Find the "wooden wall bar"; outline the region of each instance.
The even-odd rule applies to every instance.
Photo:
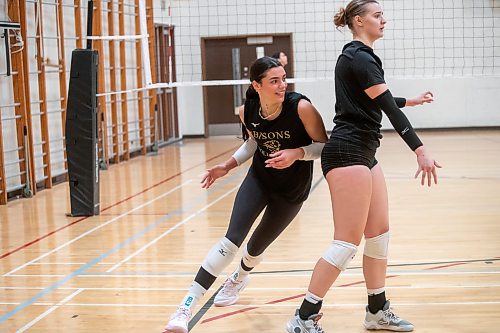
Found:
[[[12,54],[12,62],[13,76],[12,76],[15,106],[17,143],[19,148],[18,152],[20,176],[21,185],[25,185],[29,183],[33,184],[35,179],[31,177],[33,173],[28,177],[29,169],[34,170],[34,166],[30,168],[28,161],[33,161],[30,155],[30,148],[28,142],[34,142],[28,139],[31,131],[28,121],[27,112],[30,108],[29,95],[29,84],[24,84],[29,82],[28,74],[25,68],[28,68],[26,60],[27,52],[25,47],[23,51]],[[23,18],[26,12],[25,1],[10,1],[8,9],[9,17],[15,22],[21,22],[21,27],[22,35],[26,37],[26,19]],[[23,15],[20,15],[20,7],[22,10]]]
[[[62,0],[57,0],[56,11],[57,22],[58,36],[58,60],[60,92],[60,98],[61,118],[63,143],[64,157],[64,169],[67,170],[67,156],[65,143],[66,131],[65,129],[67,105],[67,90],[68,92],[66,70],[65,47],[64,21],[63,6]],[[81,35],[77,41],[81,41]]]
[[[113,154],[112,159],[113,163],[119,163],[119,148],[118,125],[117,97],[118,95],[114,94],[110,96],[111,100],[111,109],[112,131],[112,148]],[[116,79],[116,72],[115,49],[115,41],[111,40],[108,45],[109,49],[110,81],[110,88],[113,92],[117,90]],[[107,17],[108,21],[108,36],[116,35],[115,31],[114,16],[115,16],[114,9],[114,0],[109,0],[107,8],[108,9],[108,13]]]
[[[0,204],[2,205],[6,204],[7,200],[7,183],[5,177],[5,171],[4,156],[3,152],[4,152],[3,140],[2,127],[2,121],[1,116],[0,117]],[[1,115],[1,108],[0,110],[0,115]]]
[[[47,105],[46,80],[45,65],[44,41],[43,24],[43,5],[41,1],[34,4],[35,22],[39,22],[36,26],[36,45],[37,55],[36,57],[38,73],[38,89],[40,104],[39,103],[40,111],[40,119],[41,141],[42,154],[44,183],[45,188],[52,188],[52,181],[50,157],[50,143],[48,122]]]
[[[81,4],[81,0],[74,0],[75,7],[74,10],[75,33],[77,39],[76,40],[76,48],[82,49],[83,47],[82,23],[81,14],[81,8],[82,10]]]
[[[152,84],[158,82],[156,72],[156,47],[155,32],[154,23],[153,0],[146,0],[146,6],[147,28],[148,33],[149,37],[149,46],[150,64],[152,80]],[[157,94],[155,89],[149,89],[148,92],[149,97],[148,101],[149,105],[149,119],[150,139],[150,143],[152,144],[156,143],[158,139],[156,134],[157,132],[157,121],[156,123],[157,112],[155,112],[157,107]]]
[[[71,39],[75,48],[85,48],[87,1],[76,0],[71,4],[62,0],[51,2],[40,2],[33,0],[7,0],[10,20],[20,23],[24,46],[23,50],[12,54],[12,70],[11,83],[13,87],[13,100],[7,105],[14,108],[13,115],[8,117],[12,124],[8,138],[3,137],[0,118],[0,204],[5,204],[12,192],[26,189],[28,183],[32,194],[36,193],[37,185],[46,188],[51,188],[56,177],[67,170],[67,157],[65,148],[68,75],[69,65],[66,60],[66,49]],[[135,141],[134,150],[144,154],[160,140],[158,126],[165,127],[157,122],[157,90],[129,91],[144,87],[141,46],[140,39],[133,43],[123,40],[94,40],[92,44],[99,54],[98,93],[120,92],[109,97],[99,96],[98,103],[99,157],[106,164],[129,160],[131,155],[131,140]],[[108,0],[105,4],[101,1],[94,1],[92,35],[97,36],[110,35],[140,35],[139,0]],[[157,63],[157,47],[155,38],[154,11],[153,0],[145,0],[152,83],[158,82]],[[59,97],[58,107],[61,114],[61,129],[55,128],[48,114],[58,110],[50,110],[53,99],[54,76],[47,66],[57,67],[59,83]],[[51,154],[51,147],[58,137],[58,129],[62,132],[64,168],[58,164],[56,176],[54,164],[61,163],[60,157],[57,162],[53,154],[62,152],[58,149]],[[10,160],[14,149],[17,155],[14,161],[7,161],[4,152],[4,143],[17,142],[17,147],[9,147]],[[40,117],[39,133],[34,137],[41,142],[34,142],[32,117]],[[74,36],[66,38],[65,32],[69,24],[74,26]],[[45,46],[45,39],[57,40],[57,48]],[[31,89],[37,89],[39,100],[31,102]],[[32,114],[32,104],[39,104],[40,113]],[[161,63],[168,67],[171,52],[161,52],[169,58]],[[15,175],[9,166],[17,163],[19,170]],[[165,98],[174,98],[169,89],[164,89]],[[126,49],[135,44],[130,60]],[[8,189],[9,180],[16,177],[15,185]],[[171,117],[163,117],[163,121],[170,121]],[[162,45],[167,49],[171,50],[170,45]],[[27,32],[28,20],[31,31]],[[37,44],[29,48],[28,43]],[[38,118],[35,127],[38,132]],[[58,177],[57,181],[68,179]],[[57,57],[57,61],[48,63]],[[106,22],[108,27],[103,32]]]
[[[128,110],[127,93],[120,94],[121,106],[121,119],[122,153],[122,159],[126,161],[130,159],[130,144],[128,132]],[[126,57],[126,43],[123,39],[119,42],[120,56],[120,85],[121,91],[127,91],[127,72],[126,68],[127,64]],[[125,35],[125,5],[124,0],[118,0],[118,7],[119,29],[119,35]]]
[[[108,137],[107,124],[106,101],[105,96],[98,96],[98,122],[100,135],[99,135],[101,147],[101,160],[107,165],[109,160],[108,155]],[[98,94],[104,93],[106,88],[105,81],[105,74],[104,70],[106,62],[105,63],[103,40],[93,40],[93,48],[98,51],[99,66],[98,67]],[[94,6],[93,35],[96,36],[102,36],[102,1],[95,1]]]

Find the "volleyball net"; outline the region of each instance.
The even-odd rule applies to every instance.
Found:
[[[240,85],[248,85],[248,78],[233,74],[221,79],[208,79],[203,69],[211,64],[206,52],[204,40],[215,40],[231,42],[239,37],[247,40],[247,44],[254,46],[252,59],[284,49],[289,49],[289,83],[332,80],[335,62],[343,47],[352,37],[348,28],[336,29],[333,24],[333,16],[339,8],[346,5],[347,1],[294,0],[290,1],[278,0],[274,1],[208,0],[162,0],[154,2],[155,23],[161,22],[175,29],[176,82],[157,82],[152,86],[145,6],[144,1],[139,1],[141,35],[127,36],[141,40],[143,66],[146,85],[131,90],[139,90],[163,87]],[[500,76],[500,1],[456,0],[386,0],[381,2],[387,23],[384,38],[376,43],[376,52],[383,59],[386,76],[397,78],[420,78]],[[272,37],[289,35],[289,45],[283,46],[274,45]],[[236,61],[238,65],[247,66],[251,64]],[[230,65],[235,68],[234,60]]]
[[[207,59],[203,59],[202,38],[232,38],[236,36],[263,36],[281,34],[291,34],[292,57],[295,81],[332,78],[336,59],[345,43],[353,37],[347,28],[337,31],[334,27],[332,18],[339,8],[346,5],[347,1],[301,0],[283,1],[263,1],[259,0],[241,1],[220,0],[216,1],[162,0],[155,3],[155,21],[175,26],[176,38],[177,82],[187,82],[204,81],[203,66]],[[386,0],[381,2],[387,22],[384,38],[376,43],[376,52],[382,58],[387,76],[402,78],[420,78],[479,76],[500,76],[500,1],[468,0]],[[266,40],[262,39],[260,46],[266,46]]]

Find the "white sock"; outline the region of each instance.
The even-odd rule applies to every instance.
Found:
[[[385,287],[380,287],[382,288],[374,289],[367,289],[367,292],[369,296],[374,296],[382,293],[385,292]]]
[[[203,297],[207,290],[200,285],[200,284],[195,281],[193,281],[193,282],[187,293],[183,299],[180,305],[182,307],[188,308],[190,309],[195,308],[199,300]]]
[[[241,282],[248,276],[250,272],[243,269],[241,262],[240,263],[237,270],[236,270],[231,274],[231,278],[232,280],[237,282]]]
[[[313,304],[317,304],[324,299],[308,291],[307,292],[305,297],[306,298],[304,299]]]

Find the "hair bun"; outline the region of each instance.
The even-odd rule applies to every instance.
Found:
[[[340,27],[344,27],[346,24],[346,11],[344,8],[340,8],[338,12],[335,14],[334,18],[334,22],[335,26]]]

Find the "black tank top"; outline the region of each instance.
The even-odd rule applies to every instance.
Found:
[[[298,104],[301,99],[309,100],[306,96],[293,92],[286,92],[282,110],[278,117],[272,120],[265,120],[260,117],[259,112],[260,103],[259,98],[247,99],[245,103],[244,122],[246,127],[252,134],[258,144],[258,148],[253,158],[253,162],[250,171],[254,173],[269,192],[280,196],[291,202],[301,202],[307,199],[311,186],[313,165],[313,161],[296,160],[290,167],[283,169],[265,168],[265,162],[271,154],[280,150],[297,148],[311,144],[313,140],[309,136],[298,114]]]

